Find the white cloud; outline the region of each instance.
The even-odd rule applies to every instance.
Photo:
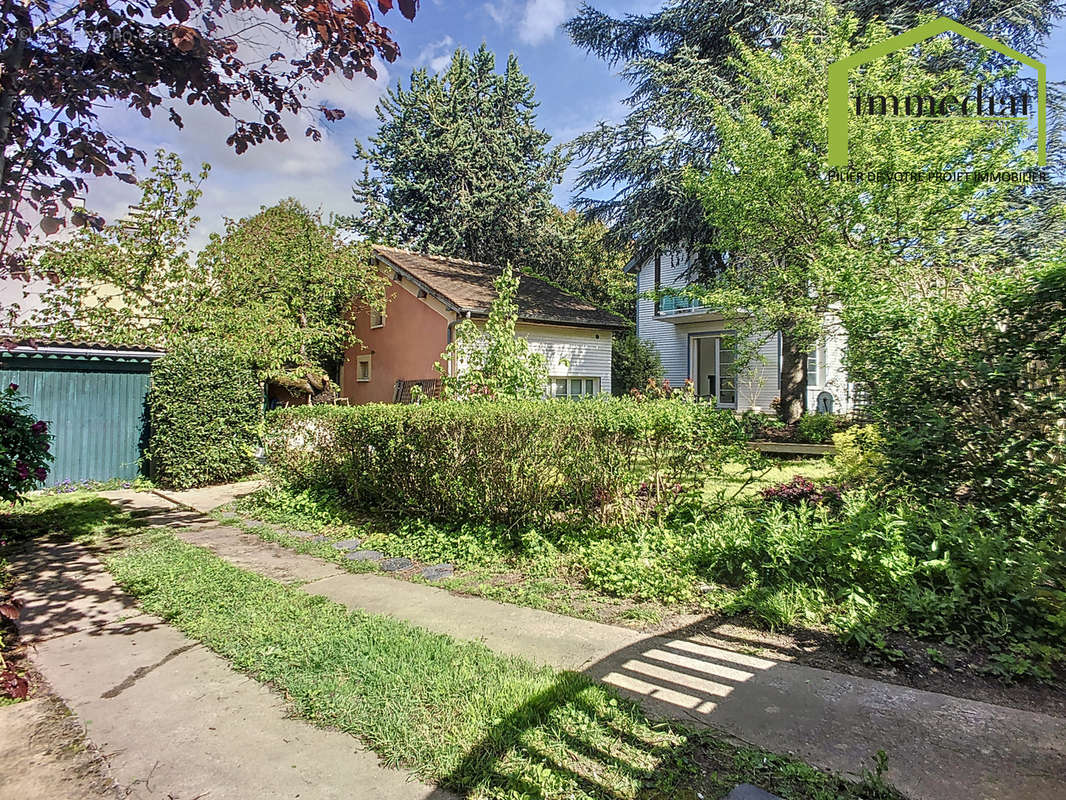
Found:
[[[352,160],[353,123],[347,122],[331,125],[316,119],[314,112],[306,112],[299,117],[287,115],[284,122],[291,138],[286,142],[267,141],[238,155],[224,142],[232,130],[233,121],[201,106],[179,108],[185,127],[178,131],[163,112],[146,121],[137,113],[122,108],[104,113],[105,128],[150,156],[160,147],[180,154],[187,170],[195,174],[203,161],[213,165],[196,213],[202,218],[189,243],[192,252],[201,249],[212,232],[222,231],[225,217],[242,218],[286,197],[294,197],[313,210],[321,210],[323,214],[352,212],[351,187],[359,166]],[[314,88],[308,101],[313,104],[323,103],[345,109],[352,116],[372,119],[376,102],[387,88],[389,75],[383,64],[377,64],[379,75],[377,82],[361,76],[351,81],[333,80]],[[86,204],[109,220],[124,216],[128,206],[139,198],[139,189],[112,179],[92,179]],[[304,136],[305,129],[314,122],[324,136],[318,143]],[[137,174],[145,174],[148,167],[140,167]]]
[[[421,50],[414,63],[416,67],[427,66],[434,72],[439,72],[450,63],[455,47],[455,42],[450,35],[446,35],[441,40],[427,45]]]
[[[524,13],[519,28],[518,33],[520,40],[528,44],[535,45],[551,39],[568,15],[567,3],[562,0],[527,0]]]

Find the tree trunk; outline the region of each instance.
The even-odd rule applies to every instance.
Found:
[[[805,348],[791,336],[788,331],[782,331],[782,351],[779,413],[782,421],[788,424],[795,422],[805,413],[807,406],[807,353]]]

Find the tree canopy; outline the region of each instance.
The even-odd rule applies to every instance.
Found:
[[[744,86],[732,57],[741,45],[776,51],[785,37],[815,30],[824,4],[807,0],[789,0],[771,4],[742,0],[668,0],[658,12],[613,17],[586,3],[565,26],[573,42],[617,68],[633,91],[625,101],[629,111],[620,123],[601,123],[574,142],[574,156],[584,166],[576,183],[576,208],[609,223],[618,242],[635,242],[642,257],[663,249],[696,249],[704,272],[721,266],[721,247],[714,244],[714,234],[693,198],[680,188],[683,168],[708,169],[722,140],[697,94],[736,95]],[[854,13],[859,22],[854,35],[861,35],[870,21],[881,20],[892,34],[913,26],[923,13],[942,13],[1027,53],[1037,53],[1063,8],[1057,0],[965,0],[951,3],[935,0],[859,2],[848,0],[839,4],[842,11]]]
[[[384,284],[372,267],[367,244],[346,242],[332,226],[291,198],[242,220],[227,220],[224,232],[213,236],[194,261],[186,249],[189,234],[199,220],[194,214],[202,180],[209,174],[206,164],[197,178],[186,172],[178,155],[159,152],[150,176],[141,182],[142,198],[128,218],[105,225],[100,231],[82,227],[68,241],[54,242],[41,249],[33,270],[52,285],[20,333],[32,338],[87,339],[170,349],[191,336],[221,340],[266,379],[294,376],[300,385],[310,376],[316,382],[336,365],[357,336],[350,310],[353,303],[383,304]]]
[[[227,220],[225,232],[213,235],[197,259],[199,269],[211,278],[212,296],[204,317],[204,326],[234,344],[261,373],[267,377],[309,369],[328,369],[339,363],[346,349],[358,341],[352,309],[353,302],[384,307],[384,282],[372,266],[368,244],[345,242],[334,227],[293,199],[285,200],[243,220]]]
[[[688,171],[686,187],[701,201],[716,242],[729,255],[725,264],[700,289],[704,303],[736,312],[738,328],[783,332],[782,400],[789,420],[803,412],[806,354],[817,342],[826,316],[876,286],[908,291],[912,283],[951,281],[964,272],[984,269],[996,257],[994,248],[980,245],[981,236],[991,241],[1015,216],[1012,184],[974,179],[938,180],[941,175],[1023,171],[1035,164],[1035,152],[1025,146],[1026,124],[1011,120],[995,124],[962,117],[942,126],[900,119],[850,118],[849,149],[852,169],[893,177],[858,180],[837,176],[828,164],[826,145],[827,76],[829,64],[889,36],[888,27],[876,22],[859,34],[859,20],[851,15],[840,17],[830,11],[821,18],[821,30],[787,38],[775,52],[738,43],[730,62],[743,93],[706,94],[708,117],[721,138],[715,160],[704,171]],[[919,53],[898,50],[853,75],[853,93],[903,96],[933,94],[938,86],[968,86],[992,79],[961,67],[931,73],[924,64],[948,53],[952,43],[940,38],[924,42]]]
[[[356,160],[364,163],[364,177],[353,186],[353,198],[362,207],[344,223],[358,234],[375,241],[489,263],[528,264],[552,213],[551,190],[560,180],[566,161],[560,148],[548,149],[551,136],[536,126],[534,87],[511,54],[502,73],[496,71],[495,56],[484,45],[474,54],[457,49],[448,67],[436,76],[423,69],[413,72],[408,88],[394,86],[376,108],[380,128],[366,146],[356,141]]]
[[[183,105],[208,107],[234,123],[226,142],[239,153],[268,139],[285,140],[289,135],[283,115],[313,109],[331,121],[344,116],[341,109],[327,107],[314,99],[309,89],[335,75],[351,79],[358,72],[375,79],[374,56],[392,63],[400,53],[390,31],[378,22],[368,0],[346,2],[297,0],[137,0],[60,3],[49,0],[3,3],[0,9],[0,266],[14,264],[13,247],[28,235],[37,218],[44,233],[54,233],[65,223],[102,225],[101,219],[74,207],[72,198],[87,191],[86,176],[114,176],[131,183],[136,181],[128,167],[145,156],[100,117],[100,107],[127,107],[147,118],[163,110],[180,129]],[[419,0],[398,0],[399,11],[409,20],[414,18]],[[393,0],[376,0],[378,16],[392,10]],[[304,133],[318,139],[318,127],[311,123]]]

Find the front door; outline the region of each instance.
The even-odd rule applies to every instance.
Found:
[[[735,347],[730,338],[717,335],[693,337],[690,341],[690,372],[697,395],[702,398],[714,398],[720,407],[735,408],[737,403],[735,369]]]

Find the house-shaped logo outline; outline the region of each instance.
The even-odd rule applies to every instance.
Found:
[[[1036,70],[1038,79],[1038,166],[1046,166],[1046,65],[947,17],[940,17],[830,64],[828,82],[829,103],[828,112],[828,161],[831,166],[847,166],[848,159],[848,80],[851,70],[900,49],[926,40],[944,32],[953,32],[977,44],[995,51]]]

